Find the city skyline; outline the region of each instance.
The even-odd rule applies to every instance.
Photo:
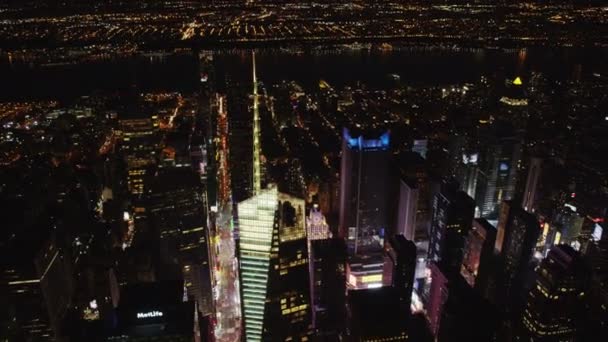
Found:
[[[608,339],[608,145],[607,8],[598,1],[565,2],[367,1],[114,1],[47,1],[8,2],[0,7],[0,248],[0,340],[13,342],[152,341],[233,342],[281,341],[538,342],[597,342]]]

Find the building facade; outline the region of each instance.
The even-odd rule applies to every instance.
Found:
[[[239,249],[241,301],[244,324],[244,340],[249,341],[284,340],[289,339],[295,340],[308,339],[312,333],[310,298],[308,253],[305,224],[304,200],[280,193],[275,186],[260,191],[260,193],[238,204],[239,222]]]

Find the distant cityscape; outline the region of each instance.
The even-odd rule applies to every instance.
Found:
[[[288,1],[45,1],[10,1],[0,6],[0,288],[0,340],[14,342],[71,341],[274,341],[547,342],[608,340],[608,234],[604,234],[608,209],[608,30],[608,7],[600,2],[579,2],[343,1],[292,2]]]
[[[122,46],[155,47],[190,47],[194,45],[202,47],[293,44],[308,45],[324,43],[377,42],[399,40],[410,42],[451,46],[480,47],[562,46],[571,47],[589,46],[606,47],[606,6],[600,1],[561,2],[557,1],[504,2],[484,1],[467,2],[463,1],[316,1],[303,2],[283,1],[154,1],[100,1],[92,5],[86,1],[27,1],[0,5],[0,41],[3,46],[15,49],[35,47],[78,47],[110,44]]]

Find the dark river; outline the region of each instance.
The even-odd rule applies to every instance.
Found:
[[[321,78],[338,87],[360,81],[374,87],[386,82],[388,74],[398,74],[403,84],[442,84],[478,81],[482,75],[512,77],[516,75],[525,77],[532,72],[541,72],[551,79],[562,80],[583,79],[595,73],[608,75],[608,50],[566,49],[533,49],[508,51],[488,50],[455,50],[449,49],[435,50],[406,48],[389,51],[329,49],[294,52],[276,49],[259,50],[257,54],[258,76],[262,82],[271,83],[283,80],[294,80],[306,87],[314,87]],[[138,57],[107,60],[74,65],[38,65],[22,62],[10,62],[6,56],[0,58],[0,101],[31,99],[68,99],[97,92],[111,93],[135,87],[139,91],[159,90],[188,92],[196,90],[198,79],[197,60],[193,54],[181,53],[160,58]],[[218,52],[215,59],[218,78],[247,82],[251,81],[251,61],[250,52],[244,49]]]

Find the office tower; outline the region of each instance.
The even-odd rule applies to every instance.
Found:
[[[345,330],[346,302],[346,264],[347,260],[346,245],[343,239],[339,238],[333,238],[329,239],[316,240],[310,241],[311,287],[311,294],[313,310],[313,326],[317,337],[329,340],[337,340],[342,335]]]
[[[126,163],[127,173],[127,183],[129,192],[135,196],[140,196],[145,192],[146,179],[151,167],[155,166],[156,162],[156,157],[159,141],[157,116],[148,113],[142,110],[127,112],[120,115],[118,124],[119,126],[118,133],[121,138],[121,152]]]
[[[348,238],[349,249],[355,254],[369,249],[374,250],[381,249],[382,245],[379,240],[387,226],[387,221],[389,181],[389,133],[385,132],[376,138],[366,138],[363,134],[353,135],[345,127],[343,134],[341,168],[341,182],[340,229]]]
[[[220,96],[216,91],[216,80],[214,70],[214,64],[213,53],[204,51],[199,53],[199,65],[200,79],[198,103],[199,107],[195,122],[195,128],[191,143],[192,149],[191,155],[194,169],[199,173],[207,188],[207,203],[209,207],[213,206],[217,206],[217,196],[216,191],[217,187],[217,159],[220,154],[217,150],[222,143],[227,144],[227,131],[222,133],[218,132],[220,115],[225,122],[228,120],[226,111],[227,107],[225,96]],[[220,135],[224,133],[224,138],[222,141]],[[224,125],[227,130],[227,123]]]
[[[206,341],[208,325],[203,324],[204,320],[198,311],[195,302],[183,300],[183,283],[179,281],[167,281],[152,283],[143,283],[121,287],[121,299],[116,311],[115,320],[105,334],[103,341],[128,341],[143,340],[166,341],[188,341],[201,342]],[[96,339],[100,336],[89,336]]]
[[[68,254],[66,249],[62,249],[55,238],[51,238],[43,247],[35,259],[34,262],[39,279],[40,287],[43,295],[50,320],[57,337],[60,333],[62,321],[61,320],[65,315],[73,299],[74,294],[74,280],[72,260]]]
[[[349,322],[350,340],[355,341],[408,341],[408,333],[407,329],[408,323],[407,316],[401,310],[399,302],[398,290],[392,287],[384,287],[379,289],[367,289],[350,292],[348,297],[349,307],[348,313]]]
[[[331,233],[329,227],[323,214],[320,210],[318,205],[314,204],[309,213],[308,219],[306,220],[307,232],[307,236],[309,241],[314,240],[327,239],[331,238]]]
[[[455,184],[443,183],[440,192],[435,195],[431,220],[431,233],[429,242],[428,259],[441,265],[447,277],[459,273],[462,262],[462,256],[465,238],[469,233],[472,224],[474,212],[474,200],[462,191],[457,190]]]
[[[416,186],[412,181],[402,179],[400,180],[399,195],[397,214],[396,227],[394,230],[396,234],[400,234],[409,240],[414,241],[416,228],[416,221],[418,198],[418,190]]]
[[[439,331],[440,323],[444,306],[448,298],[448,279],[444,273],[436,262],[431,262],[430,267],[430,286],[425,306],[426,308],[427,317],[432,335],[436,337]]]
[[[390,247],[388,253],[393,267],[392,274],[392,286],[397,290],[400,306],[403,313],[409,314],[415,274],[416,262],[416,246],[411,240],[407,240],[403,235],[397,235],[389,240]]]
[[[227,83],[227,105],[229,136],[229,164],[231,168],[231,174],[232,194],[234,201],[238,203],[250,197],[253,193],[253,188],[252,184],[253,178],[252,170],[253,156],[253,131],[251,114],[249,110],[250,101],[246,95],[250,88],[239,84]]]
[[[541,231],[539,224],[535,216],[518,207],[511,201],[504,201],[501,207],[500,215],[498,223],[495,249],[502,257],[504,264],[502,271],[505,275],[502,284],[504,287],[503,295],[510,299],[512,295],[516,296],[531,259],[534,248]]]
[[[573,341],[576,333],[577,316],[582,305],[589,279],[589,273],[583,262],[579,253],[567,245],[559,245],[552,248],[547,256],[541,263],[537,270],[535,283],[528,294],[522,321],[525,328],[525,334],[535,341]]]
[[[504,200],[509,200],[513,198],[516,182],[521,153],[521,143],[518,135],[510,124],[499,121],[482,131],[480,137],[482,149],[479,158],[479,163],[480,173],[477,181],[476,200],[480,211],[481,217],[488,218],[493,218],[497,217],[500,203]]]
[[[308,257],[305,224],[305,201],[280,192],[273,186],[238,204],[239,222],[239,250],[241,299],[244,322],[244,337],[246,341],[279,340],[309,338],[311,333],[311,319]]]
[[[428,235],[430,218],[430,209],[432,206],[432,202],[429,175],[426,165],[426,160],[417,153],[413,152],[406,152],[398,154],[397,161],[401,178],[407,180],[406,182],[413,190],[415,186],[417,194],[415,228],[413,241],[426,240]]]
[[[389,188],[390,184],[389,171],[389,133],[386,132],[374,138],[368,138],[362,134],[354,135],[345,127],[343,134],[341,167],[340,206],[339,228],[341,235],[346,237],[350,257],[349,268],[349,284],[355,288],[364,288],[377,285],[382,283],[384,234],[388,223]]]
[[[516,77],[513,79],[506,79],[504,84],[503,95],[499,100],[499,104],[497,109],[496,116],[501,119],[511,121],[518,129],[526,129],[529,117],[529,101],[523,81],[521,77]]]
[[[11,244],[3,249],[2,260],[3,271],[1,282],[4,289],[0,295],[3,303],[3,308],[10,318],[10,324],[16,325],[25,338],[38,341],[53,341],[62,337],[63,333],[62,328],[63,320],[73,302],[74,294],[73,264],[65,248],[62,248],[54,235],[38,231],[34,236],[27,236],[19,234],[11,239]]]
[[[199,311],[205,315],[210,314],[213,310],[213,299],[211,289],[211,268],[209,254],[209,240],[206,214],[203,198],[204,189],[197,174],[190,169],[172,168],[159,171],[151,187],[148,198],[150,222],[160,241],[160,269],[158,273],[161,279],[172,279],[181,275],[184,280],[188,295],[194,298],[199,306]]]
[[[539,183],[542,172],[542,159],[533,157],[530,161],[526,183],[522,202],[522,206],[525,210],[529,212],[534,213],[536,209],[538,186],[539,188]]]
[[[494,248],[496,237],[496,228],[483,218],[477,218],[473,220],[473,225],[465,240],[463,261],[460,273],[470,286],[476,288],[485,289],[489,280],[494,252]]]

